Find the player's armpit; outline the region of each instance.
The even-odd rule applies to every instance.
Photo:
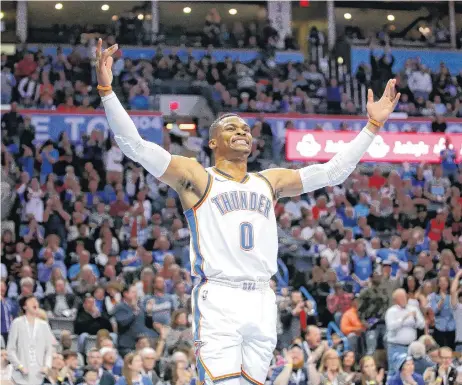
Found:
[[[298,170],[294,170],[281,168],[272,169],[266,170],[260,173],[269,181],[274,191],[274,194],[277,199],[284,197],[289,197],[299,195],[303,193],[303,187],[299,172]]]
[[[194,159],[181,156],[172,156],[171,160],[164,174],[159,179],[173,188],[181,195],[187,192],[193,192],[200,198],[206,190],[208,181],[208,175],[203,166]]]

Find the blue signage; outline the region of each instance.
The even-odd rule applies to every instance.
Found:
[[[395,60],[393,67],[393,72],[398,72],[404,68],[406,60],[411,58],[415,58],[435,72],[439,71],[440,62],[444,62],[453,76],[457,75],[462,69],[462,51],[451,50],[424,49],[392,48],[391,53]],[[365,47],[352,47],[351,52],[351,66],[353,73],[355,73],[360,64],[363,63],[370,64],[370,49]],[[382,56],[384,52],[383,49],[373,49],[374,55],[378,58]]]
[[[223,62],[228,56],[234,61],[238,60],[244,63],[250,62],[261,56],[257,50],[217,49],[213,49],[210,53],[218,62]],[[156,53],[158,49],[154,47],[127,47],[121,46],[123,57],[133,59],[146,59],[151,60]],[[161,50],[165,54],[169,54],[175,51],[182,61],[186,61],[190,53],[197,61],[209,52],[205,49],[195,48],[194,49],[182,48],[175,48],[169,47]],[[277,64],[282,64],[290,62],[297,63],[304,63],[304,54],[298,51],[278,51],[275,55],[275,60]],[[56,56],[57,47],[40,47],[45,55],[50,56]],[[69,46],[63,46],[62,48],[64,55],[69,55],[73,48]],[[34,52],[38,50],[39,46],[35,45],[28,45],[28,49]]]
[[[31,122],[34,127],[36,132],[36,141],[41,143],[49,139],[56,141],[62,132],[67,132],[72,143],[76,144],[80,144],[84,135],[89,136],[93,130],[100,130],[107,137],[109,131],[109,127],[104,112],[80,113],[61,113],[53,111],[22,110],[21,113],[31,117]],[[162,145],[163,127],[163,119],[160,113],[156,112],[138,112],[134,113],[129,113],[139,131],[140,135],[145,139]]]

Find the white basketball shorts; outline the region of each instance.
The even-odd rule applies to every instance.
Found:
[[[199,379],[201,384],[208,378],[215,383],[235,378],[242,378],[254,385],[261,385],[265,382],[277,340],[276,324],[277,311],[275,294],[267,282],[228,282],[205,280],[195,287],[192,294],[193,316],[193,329]]]

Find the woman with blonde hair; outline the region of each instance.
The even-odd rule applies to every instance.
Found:
[[[378,372],[375,360],[372,356],[365,356],[361,358],[359,363],[360,367],[361,379],[354,384],[357,385],[379,385],[383,384],[384,376],[384,370],[380,369]]]
[[[335,383],[337,385],[348,385],[348,375],[343,371],[341,361],[337,351],[333,349],[328,349],[324,354],[321,360],[321,364],[319,369],[321,381],[321,385],[330,385]]]
[[[120,377],[116,383],[116,385],[153,385],[153,384],[150,378],[141,374],[143,369],[143,363],[141,355],[137,353],[131,352],[126,355],[124,359],[124,364],[122,372],[123,375]]]

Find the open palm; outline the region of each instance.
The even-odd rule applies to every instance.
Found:
[[[388,119],[390,115],[394,110],[397,104],[400,99],[401,94],[396,92],[395,85],[396,87],[396,79],[390,79],[387,83],[384,92],[382,96],[378,101],[374,102],[374,97],[373,93],[371,89],[368,90],[367,101],[367,110],[368,116],[378,122],[383,123]]]
[[[103,40],[99,39],[97,44],[96,51],[96,71],[98,83],[101,86],[106,87],[111,85],[113,77],[112,72],[112,68],[113,60],[112,56],[118,49],[117,43],[103,51],[102,48],[102,41]]]

